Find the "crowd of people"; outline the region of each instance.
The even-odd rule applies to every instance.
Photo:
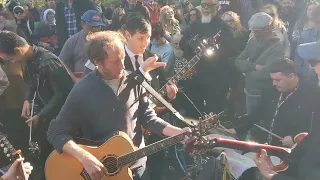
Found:
[[[29,0],[24,4],[16,0],[8,0],[0,9],[0,121],[4,131],[15,146],[28,153],[29,126],[33,126],[33,140],[39,143],[40,151],[34,165],[33,179],[45,179],[44,169],[46,160],[52,150],[70,155],[79,160],[92,179],[99,179],[105,175],[104,165],[91,154],[76,144],[73,138],[80,137],[97,141],[102,140],[115,130],[125,131],[132,140],[134,145],[140,148],[163,139],[163,136],[172,136],[192,130],[182,125],[175,126],[177,119],[161,107],[151,108],[149,96],[145,96],[146,90],[133,79],[132,75],[141,75],[157,90],[162,89],[161,93],[185,117],[197,119],[203,114],[227,112],[227,119],[233,123],[224,131],[244,139],[293,149],[289,159],[290,168],[283,173],[275,172],[266,150],[262,150],[254,159],[261,174],[266,180],[315,180],[320,178],[319,160],[315,157],[320,153],[318,145],[320,138],[317,127],[320,120],[320,80],[320,2],[311,0],[202,0],[198,6],[187,0],[160,1],[152,0],[122,0],[119,6],[103,4],[100,0],[47,0],[46,8],[40,10],[33,1]],[[162,180],[164,175],[163,163],[165,154],[163,151],[140,160],[130,166],[135,180]],[[309,135],[296,147],[295,136],[305,131]],[[2,177],[6,180],[11,180],[16,172],[12,170]],[[280,139],[254,127],[258,125],[277,135]],[[152,133],[147,138],[140,125]],[[213,47],[213,54],[205,54],[206,50]],[[190,63],[194,63],[185,73],[181,74]],[[203,45],[203,40],[207,41],[210,45]]]

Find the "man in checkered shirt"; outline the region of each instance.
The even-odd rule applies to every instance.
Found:
[[[85,12],[89,10],[95,9],[94,6],[93,2],[89,0],[63,0],[58,3],[57,2],[56,11],[56,20],[57,38],[59,49],[61,50],[63,46],[67,39],[78,32],[82,29],[81,24],[81,17],[84,13]]]

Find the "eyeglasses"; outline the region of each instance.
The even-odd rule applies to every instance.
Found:
[[[25,12],[23,11],[17,11],[13,13],[17,14],[23,14]]]
[[[217,5],[218,4],[211,4],[201,3],[201,7],[204,8],[211,8]]]
[[[310,61],[309,59],[309,63],[311,67],[315,67],[316,65],[320,63],[320,60],[315,59],[311,59]]]
[[[190,16],[196,16],[196,13],[190,13]]]

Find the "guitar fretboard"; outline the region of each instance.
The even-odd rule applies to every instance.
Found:
[[[119,167],[122,167],[133,162],[137,161],[137,160],[150,155],[167,148],[171,146],[176,144],[182,140],[183,140],[185,135],[189,134],[189,132],[187,132],[171,137],[165,139],[157,142],[138,150],[122,156],[118,158],[119,162]]]
[[[185,74],[195,66],[200,60],[200,58],[202,51],[201,51],[191,59],[183,68],[170,79],[171,82],[175,84],[181,80],[183,77],[184,79]],[[169,81],[163,86],[162,86],[158,92],[162,97],[166,96],[167,90],[166,92],[166,87],[169,83]],[[156,98],[152,96],[151,98],[150,96],[151,101],[155,103],[156,104],[158,104],[158,102]],[[154,109],[154,107],[157,105],[152,105]]]

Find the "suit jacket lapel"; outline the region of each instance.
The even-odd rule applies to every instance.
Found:
[[[130,71],[134,71],[134,69],[130,58],[126,51],[125,50],[125,55],[126,53],[124,62],[125,68],[126,70]]]

